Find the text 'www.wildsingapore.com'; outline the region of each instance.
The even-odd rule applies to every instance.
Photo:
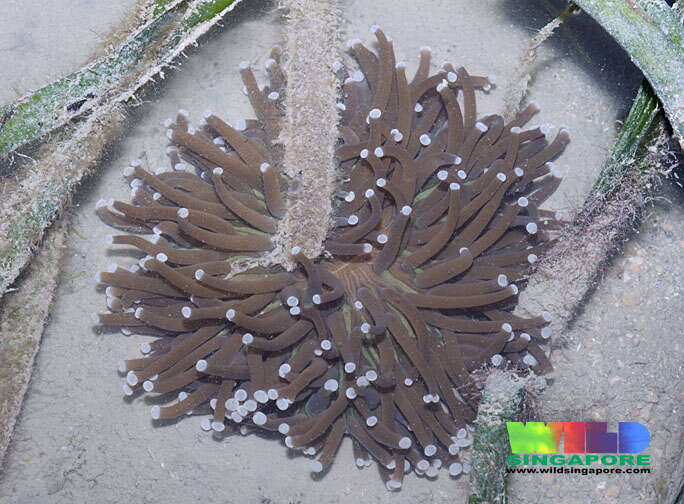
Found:
[[[607,432],[607,423],[600,422],[506,422],[512,454],[507,456],[506,473],[595,475],[599,474],[651,474],[651,455],[640,454],[650,444],[650,433],[644,425],[636,422],[618,422],[618,432]],[[603,467],[590,467],[600,463]],[[561,440],[563,448],[561,453]]]

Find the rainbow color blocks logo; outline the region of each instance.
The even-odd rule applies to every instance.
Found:
[[[507,457],[508,465],[590,465],[596,461],[604,465],[650,465],[650,455],[637,455],[647,448],[650,442],[650,432],[643,424],[636,422],[619,422],[617,432],[608,432],[607,422],[506,422],[512,454]]]

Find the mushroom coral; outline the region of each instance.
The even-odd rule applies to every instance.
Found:
[[[459,450],[471,444],[466,427],[474,421],[486,366],[505,366],[542,373],[552,368],[541,345],[550,335],[548,312],[530,319],[512,315],[521,283],[557,233],[561,216],[540,208],[562,180],[552,161],[568,143],[568,131],[562,127],[552,140],[546,125],[522,129],[539,107],[532,102],[508,124],[498,115],[477,116],[476,91],[490,91],[495,78],[472,75],[447,63],[430,76],[430,48],[421,48],[419,68],[409,81],[404,62],[396,62],[392,42],[378,27],[372,27],[378,43],[377,55],[356,39],[347,43],[361,69],[349,73],[339,61],[332,69],[343,82],[337,157],[339,183],[323,255],[308,258],[297,245],[287,252],[296,269],[260,262],[274,247],[274,239],[297,182],[282,174],[283,146],[277,142],[286,81],[277,49],[265,63],[270,85],[260,88],[248,63],[239,67],[256,119],[229,123],[208,111],[199,130],[191,126],[184,110],[168,126],[170,167],[150,173],[136,160],[123,171],[132,188],[132,203],[99,201],[96,212],[105,223],[128,233],[108,237],[109,243],[137,247],[145,256],[129,270],[115,264],[96,276],[106,286],[108,312],[94,315],[96,323],[120,326],[122,332],[156,336],[141,347],[144,357],[120,362],[120,371],[126,375],[125,394],[141,389],[154,394],[178,393],[178,400],[151,409],[153,419],[174,419],[191,412],[206,415],[201,428],[221,432],[254,429],[280,432],[288,446],[313,457],[311,471],[326,471],[345,435],[351,436],[358,466],[375,459],[388,489],[398,489],[407,470],[434,477],[442,466],[454,477],[468,468],[458,460]]]

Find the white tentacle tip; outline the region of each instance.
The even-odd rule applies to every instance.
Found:
[[[536,366],[538,363],[537,359],[532,355],[528,353],[522,359],[525,364],[532,367]]]
[[[386,486],[388,490],[392,491],[396,491],[402,488],[402,483],[403,482],[391,479],[386,482]]]
[[[324,384],[324,389],[329,392],[334,392],[338,390],[339,386],[339,384],[337,380],[333,379],[328,379]]]
[[[453,462],[449,467],[449,475],[453,477],[460,475],[463,471],[463,467],[461,463],[457,462]]]
[[[126,381],[128,385],[132,387],[137,385],[139,380],[135,372],[131,370],[127,373],[126,377]]]
[[[266,423],[267,419],[266,415],[262,412],[258,411],[260,412],[256,412],[253,416],[252,419],[255,425],[262,426]]]
[[[279,367],[279,376],[284,379],[291,370],[291,366],[289,364],[285,363]]]
[[[153,406],[152,406],[150,411],[152,419],[156,420],[160,419],[161,413],[161,409],[159,405],[155,405]]]
[[[489,127],[487,125],[480,121],[476,122],[475,126],[479,131],[484,133],[484,132],[488,131]]]

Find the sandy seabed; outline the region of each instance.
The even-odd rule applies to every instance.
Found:
[[[261,69],[271,47],[280,42],[283,24],[272,3],[257,1],[239,8],[223,29],[212,34],[133,113],[130,131],[77,194],[66,255],[53,313],[45,333],[33,378],[0,481],[0,503],[117,502],[147,503],[198,502],[225,503],[466,502],[467,479],[452,479],[443,471],[435,481],[408,475],[400,492],[388,493],[374,468],[356,469],[349,440],[345,440],[329,473],[320,479],[311,478],[308,458],[285,448],[281,440],[254,435],[217,438],[200,430],[197,416],[162,426],[152,425],[149,399],[138,395],[127,401],[120,390],[123,382],[116,369],[118,360],[135,356],[145,336],[125,336],[93,325],[89,313],[105,309],[105,296],[92,277],[114,260],[127,265],[136,260],[106,247],[105,236],[111,232],[94,214],[95,203],[102,198],[128,199],[129,190],[120,174],[130,159],[141,158],[147,168],[166,165],[163,121],[182,107],[197,121],[208,107],[230,120],[252,115],[237,70],[239,61],[248,60]],[[596,294],[567,337],[569,345],[552,356],[557,368],[555,383],[540,399],[544,419],[583,420],[635,420],[648,424],[655,439],[649,449],[657,462],[672,468],[681,447],[682,412],[677,408],[682,322],[681,271],[684,242],[680,192],[666,192],[674,204],[663,203],[650,210],[647,224],[608,271]],[[533,121],[570,127],[572,141],[556,164],[565,174],[564,182],[547,206],[565,211],[581,205],[615,137],[618,118],[624,117],[641,77],[619,49],[584,14],[573,18],[540,51],[528,98],[539,101],[542,111]],[[537,2],[508,0],[362,1],[342,1],[344,37],[372,41],[369,26],[377,23],[393,38],[397,58],[407,61],[410,73],[416,67],[420,46],[432,46],[434,65],[447,60],[479,75],[496,74],[498,87],[479,99],[480,114],[502,112],[504,92],[530,37],[552,17]],[[135,2],[128,0],[113,8],[108,1],[62,0],[56,12],[39,8],[45,2],[29,1],[25,10],[13,5],[0,20],[0,62],[6,71],[0,79],[0,101],[5,103],[53,78],[76,69]],[[627,481],[616,478],[512,478],[514,502],[567,502],[657,502],[661,475]],[[65,23],[73,23],[72,31],[62,29]]]

